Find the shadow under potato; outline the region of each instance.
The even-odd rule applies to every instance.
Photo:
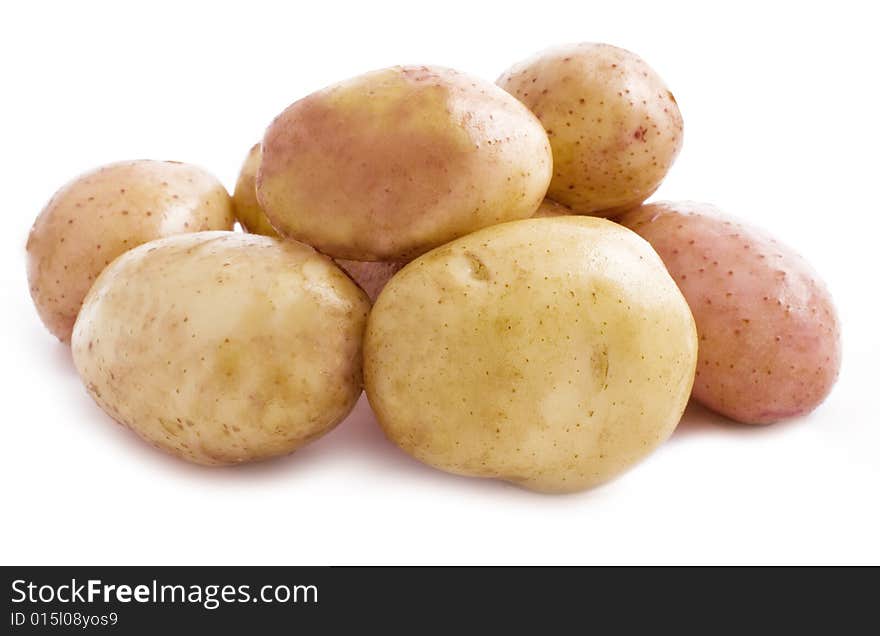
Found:
[[[353,410],[343,422],[324,436],[291,454],[257,462],[235,466],[207,467],[183,461],[151,446],[101,410],[82,390],[83,410],[94,424],[96,431],[108,426],[116,427],[114,434],[124,447],[119,457],[131,457],[128,453],[135,453],[148,462],[155,462],[157,470],[170,470],[199,479],[204,476],[225,479],[257,478],[275,479],[280,475],[307,475],[312,466],[322,462],[369,458],[378,470],[395,472],[410,478],[458,481],[470,490],[536,494],[503,481],[465,477],[442,472],[419,462],[402,451],[386,438],[371,409],[365,394],[361,395]],[[668,443],[674,443],[701,435],[753,435],[797,423],[799,417],[772,425],[742,424],[726,418],[691,400],[688,405],[676,430]],[[66,374],[76,374],[69,346],[51,341],[47,357],[57,371]]]
[[[680,422],[668,443],[672,443],[698,435],[758,435],[777,430],[781,427],[787,427],[795,424],[800,421],[802,417],[792,418],[769,424],[751,424],[741,423],[714,412],[692,399],[688,403]]]

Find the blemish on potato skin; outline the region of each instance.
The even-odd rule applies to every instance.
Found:
[[[594,349],[591,356],[591,364],[594,377],[598,386],[605,388],[607,387],[608,371],[609,367],[608,352],[607,346],[603,345]]]
[[[470,271],[473,278],[480,281],[488,281],[490,278],[490,272],[482,260],[473,252],[468,251],[463,254],[468,259],[470,266]]]

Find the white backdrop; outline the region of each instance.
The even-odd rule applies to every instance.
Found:
[[[118,3],[7,3],[0,14],[2,193],[5,224],[0,252],[3,414],[1,562],[7,564],[679,563],[880,563],[880,430],[876,384],[880,340],[877,327],[878,173],[880,166],[876,25],[867,3],[837,1],[824,10],[807,3],[739,2],[722,9],[711,3],[541,2],[379,2],[361,2]],[[129,158],[174,159],[202,164],[232,188],[240,163],[271,118],[288,103],[333,81],[395,63],[437,63],[494,79],[510,64],[553,43],[601,40],[632,49],[659,71],[675,94],[685,119],[685,149],[655,198],[701,198],[763,225],[808,257],[828,282],[842,317],[845,349],[841,380],[827,402],[809,417],[764,428],[735,426],[692,406],[672,440],[641,465],[606,487],[578,495],[540,496],[500,483],[454,477],[421,466],[383,439],[363,399],[352,416],[327,437],[286,459],[237,469],[201,469],[160,454],[114,423],[93,404],[76,378],[68,353],[40,324],[27,293],[23,248],[29,226],[52,192],[71,177],[100,163]]]

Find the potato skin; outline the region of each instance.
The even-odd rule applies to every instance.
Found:
[[[765,424],[811,412],[826,398],[838,376],[841,358],[840,326],[832,300],[822,281],[803,258],[766,233],[722,214],[714,205],[691,202],[657,202],[624,215],[618,220],[648,240],[660,255],[692,308],[700,339],[699,363],[692,396],[710,409],[743,423]]]
[[[375,302],[387,282],[406,264],[398,262],[376,262],[354,261],[342,259],[335,259],[336,264],[345,271],[360,288],[366,292],[371,302]]]
[[[257,175],[257,197],[277,232],[301,240],[334,257],[364,261],[406,261],[445,242],[485,226],[531,216],[541,202],[552,174],[552,160],[549,143],[540,122],[518,101],[494,85],[448,68],[401,66],[370,72],[319,91],[290,105],[268,128],[262,143],[263,158]]]
[[[301,243],[232,232],[206,232],[172,237],[145,244],[121,256],[103,272],[87,296],[73,332],[72,356],[85,386],[102,409],[156,447],[192,462],[208,465],[237,464],[289,453],[332,428],[348,414],[361,392],[361,339],[369,306],[366,296],[327,258]]]
[[[242,168],[236,185],[234,197],[236,216],[245,231],[267,236],[278,237],[277,233],[269,222],[256,197],[255,181],[262,154],[259,142],[252,147]],[[362,261],[355,261],[343,259],[334,259],[337,265],[343,269],[361,289],[365,291],[372,302],[376,299],[386,283],[405,264],[400,262]]]
[[[76,178],[57,191],[36,219],[27,241],[27,273],[31,295],[43,324],[61,341],[67,343],[84,297],[101,271],[120,254],[145,242],[166,236],[188,232],[231,229],[234,221],[231,199],[222,184],[213,176],[193,165],[165,161],[137,160],[109,164]]]
[[[365,337],[365,390],[386,436],[419,460],[442,470],[465,475],[498,478],[541,492],[570,492],[601,484],[641,459],[673,432],[686,405],[693,381],[697,350],[694,321],[679,290],[648,243],[619,225],[597,218],[567,216],[516,221],[487,228],[436,249],[406,265],[385,287],[371,312]]]
[[[606,44],[582,43],[549,49],[513,66],[498,79],[498,84],[519,99],[534,112],[547,130],[553,152],[554,172],[547,196],[569,207],[577,213],[608,217],[639,205],[657,189],[680,151],[683,138],[683,121],[675,99],[662,80],[640,57],[626,50]]]
[[[256,192],[256,178],[262,154],[260,144],[256,143],[250,150],[241,168],[234,191],[233,198],[236,217],[246,232],[273,237],[278,237],[277,233],[268,220],[257,199]]]
[[[558,216],[575,215],[576,213],[568,207],[549,199],[545,198],[533,216],[534,218],[553,217]]]

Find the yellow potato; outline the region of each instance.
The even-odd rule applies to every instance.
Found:
[[[236,184],[233,196],[236,217],[246,232],[268,236],[277,237],[277,233],[268,220],[257,199],[255,186],[257,174],[261,158],[261,148],[258,142],[250,150],[241,169]]]
[[[422,462],[453,473],[503,479],[538,491],[571,492],[603,483],[641,459],[673,433],[686,404],[694,378],[697,344],[694,322],[687,304],[654,250],[634,233],[605,219],[565,216],[518,221],[490,227],[431,251],[407,265],[385,287],[371,311],[364,342],[365,390],[386,436]]]
[[[579,213],[608,217],[640,204],[657,189],[680,151],[683,137],[683,122],[675,99],[662,80],[643,60],[631,52],[605,44],[584,43],[553,48],[515,65],[499,78],[498,83],[532,110],[546,128],[553,152],[554,173],[547,195]]]
[[[199,464],[235,464],[289,453],[332,428],[348,414],[361,392],[361,350],[363,330],[369,306],[368,299],[331,260],[296,242],[231,232],[205,232],[161,239],[131,250],[111,264],[100,276],[87,296],[74,329],[72,343],[73,360],[89,393],[107,413],[162,450]]]
[[[278,233],[301,240],[332,256],[361,261],[405,261],[461,235],[497,223],[531,216],[542,201],[553,169],[548,139],[540,123],[521,103],[494,85],[447,68],[424,67],[393,67],[372,72],[321,90],[291,105],[270,124],[262,143],[263,156],[257,179],[258,200]]]
[[[52,198],[36,219],[27,241],[27,269],[30,291],[40,317],[48,329],[63,342],[69,342],[71,331],[84,297],[95,279],[110,262],[124,252],[145,242],[175,234],[198,231],[231,229],[234,222],[231,198],[218,180],[198,167],[177,162],[140,160],[110,164],[85,174],[62,187]]]

